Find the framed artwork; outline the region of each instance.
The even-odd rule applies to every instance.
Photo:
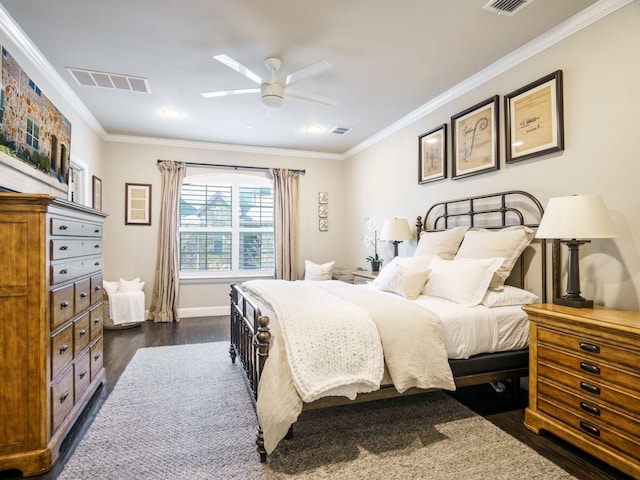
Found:
[[[125,225],[151,225],[151,198],[152,184],[125,183]]]
[[[328,202],[328,193],[326,192],[319,192],[318,195],[318,203],[321,204],[327,204]]]
[[[326,205],[319,205],[318,210],[318,216],[321,218],[327,218],[328,216],[328,206]]]
[[[496,170],[499,168],[499,128],[498,121],[499,97],[496,95],[451,117],[452,133],[452,179],[460,178]]]
[[[439,180],[446,178],[447,174],[446,141],[446,133],[447,125],[444,124],[418,137],[419,143],[419,164],[418,183],[423,184]]]
[[[505,96],[504,100],[506,141],[506,163],[511,163],[555,152],[564,150],[563,105],[562,82],[562,71],[558,70],[527,85]]]
[[[324,232],[324,231],[328,231],[329,225],[328,219],[326,218],[319,218],[319,231]]]
[[[102,180],[94,175],[92,178],[92,207],[97,210],[102,210]]]

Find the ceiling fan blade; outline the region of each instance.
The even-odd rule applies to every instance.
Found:
[[[222,54],[214,56],[214,60],[215,59],[253,81],[259,84],[263,83],[264,80],[259,76],[250,70],[246,67],[227,55]]]
[[[243,89],[223,91],[209,92],[201,93],[201,96],[208,98],[225,96],[242,94],[253,93],[259,93],[261,89],[257,88],[252,89]]]
[[[291,85],[300,81],[307,78],[320,74],[332,68],[332,64],[327,61],[323,60],[306,67],[287,76],[285,80],[285,85]]]
[[[322,104],[332,106],[339,104],[336,100],[328,97],[323,96],[300,91],[295,89],[286,88],[285,95]]]

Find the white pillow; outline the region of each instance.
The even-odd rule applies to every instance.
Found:
[[[520,305],[539,303],[540,299],[538,296],[531,292],[513,286],[506,285],[505,284],[501,290],[488,290],[484,298],[481,303],[488,307],[492,307]]]
[[[395,263],[388,269],[389,273],[385,276],[384,281],[379,284],[379,289],[398,294],[408,299],[413,300],[419,296],[428,278],[429,269],[413,269],[406,267],[399,263]]]
[[[463,227],[456,227],[446,230],[438,232],[428,232],[424,231],[420,233],[419,241],[413,256],[437,255],[442,258],[450,260],[454,258],[459,247],[468,228],[465,226]]]
[[[480,303],[486,293],[492,278],[497,269],[501,266],[504,260],[503,258],[470,259],[465,258],[450,260],[445,260],[435,256],[429,267],[430,271],[428,280],[422,292],[423,294],[440,297],[447,299],[465,306],[474,306]]]
[[[120,278],[117,291],[119,293],[125,292],[129,292],[142,291],[144,287],[145,283],[144,281],[140,281],[138,276],[137,278],[129,281]]]
[[[379,285],[387,284],[395,274],[395,265],[401,265],[410,270],[424,270],[427,268],[434,257],[433,255],[426,255],[428,256],[412,257],[403,257],[397,256],[381,269],[378,275],[371,283]]]
[[[454,259],[465,258],[490,258],[501,257],[505,260],[492,279],[489,289],[493,289],[501,287],[510,274],[517,260],[532,240],[534,236],[534,230],[524,226],[514,226],[498,230],[478,229],[472,228],[467,231]]]
[[[103,287],[105,291],[106,291],[108,295],[112,295],[116,293],[118,289],[119,282],[115,281],[103,281]]]
[[[320,281],[332,280],[332,273],[335,261],[330,262],[323,264],[316,264],[310,261],[305,260],[305,280]]]

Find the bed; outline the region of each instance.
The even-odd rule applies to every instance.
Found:
[[[292,426],[302,410],[422,393],[434,389],[452,390],[457,387],[510,380],[517,387],[520,378],[528,375],[528,321],[519,302],[547,301],[547,246],[544,240],[534,240],[533,235],[544,210],[534,195],[521,191],[507,191],[436,203],[415,223],[419,240],[414,257],[398,257],[387,265],[373,284],[356,286],[337,281],[319,282],[287,282],[276,280],[259,280],[231,286],[231,336],[230,355],[233,362],[238,359],[245,372],[258,415],[257,450],[263,462],[281,439],[292,435]],[[372,318],[380,335],[382,366],[375,359],[374,366],[357,364],[359,355],[376,358],[380,355],[375,340],[369,339],[367,317]],[[510,259],[495,254],[495,239],[516,237],[518,246]],[[336,362],[347,367],[354,385],[334,382],[332,375],[340,379],[344,372],[332,370]],[[317,345],[324,338],[326,343],[344,345],[330,354]],[[324,377],[318,380],[321,387],[308,385],[303,377],[318,375]],[[321,366],[316,371],[307,365],[307,357],[320,358]],[[536,300],[520,299],[523,292]],[[340,321],[340,315],[346,315],[348,322]],[[346,366],[354,357],[356,366]],[[504,297],[516,298],[505,302]]]

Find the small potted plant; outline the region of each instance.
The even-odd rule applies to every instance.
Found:
[[[365,220],[368,230],[373,234],[373,238],[369,235],[364,236],[362,240],[366,247],[374,246],[374,255],[367,256],[365,260],[370,263],[372,272],[378,272],[382,263],[377,251],[377,227],[374,219],[366,218]]]

